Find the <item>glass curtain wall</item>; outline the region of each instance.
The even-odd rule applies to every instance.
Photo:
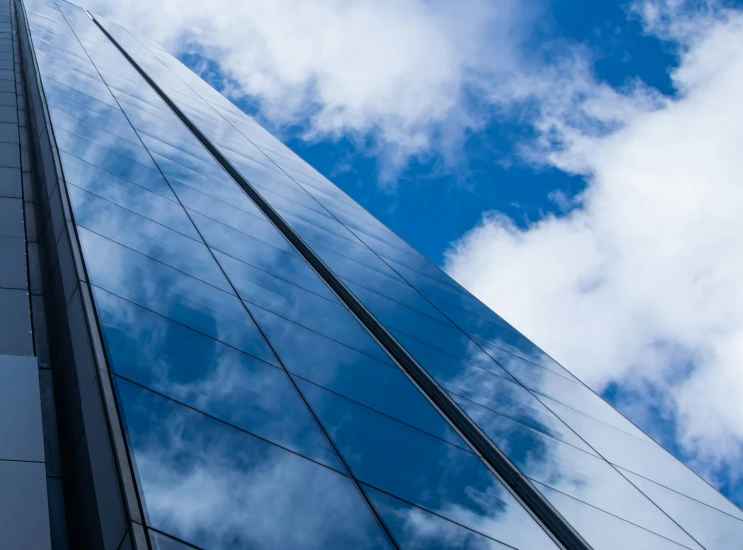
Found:
[[[156,545],[213,548],[402,548],[439,547],[555,549],[552,540],[314,272],[149,86],[81,8],[60,1],[28,0],[24,4],[85,263],[144,506]]]
[[[100,21],[110,34],[266,200],[488,436],[595,548],[727,548],[743,535],[743,513],[611,407],[565,369],[436,267],[162,48],[107,21]]]

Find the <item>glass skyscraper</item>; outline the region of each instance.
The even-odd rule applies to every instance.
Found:
[[[572,375],[158,45],[62,0],[0,0],[0,539],[0,549],[223,549],[334,550],[338,549],[717,550],[743,548],[743,513]]]

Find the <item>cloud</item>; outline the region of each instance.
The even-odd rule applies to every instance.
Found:
[[[743,155],[739,152],[743,138],[743,14],[709,5],[692,12],[684,2],[670,1],[639,2],[632,7],[647,32],[659,37],[679,52],[679,63],[671,74],[678,94],[671,99],[640,85],[619,92],[598,84],[585,88],[584,100],[572,105],[560,101],[555,109],[548,105],[536,123],[539,138],[524,150],[532,160],[585,176],[589,186],[566,216],[549,216],[523,229],[498,212],[487,212],[479,224],[452,246],[447,255],[447,268],[458,280],[598,391],[615,381],[638,396],[653,394],[655,401],[624,403],[636,419],[648,421],[649,406],[656,406],[676,427],[675,439],[683,452],[700,469],[729,468],[734,476],[743,474],[736,465],[743,454],[743,251]]]
[[[258,104],[262,120],[275,130],[288,125],[301,125],[306,139],[350,138],[356,141],[358,150],[376,155],[394,174],[413,157],[424,159],[440,156],[452,166],[462,160],[461,147],[468,134],[486,125],[494,114],[514,113],[528,97],[550,95],[557,89],[548,85],[562,72],[562,66],[582,63],[556,44],[550,44],[551,68],[544,66],[534,48],[525,48],[540,12],[541,1],[525,5],[515,0],[471,0],[466,9],[445,0],[320,0],[305,3],[300,0],[186,1],[178,0],[109,2],[105,0],[81,0],[85,7],[161,43],[173,53],[195,53],[217,66],[219,75],[225,77],[224,90],[234,99],[246,98]],[[204,72],[215,68],[204,63]]]

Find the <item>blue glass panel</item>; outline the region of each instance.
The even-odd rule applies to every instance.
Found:
[[[515,419],[477,404],[454,393],[449,394],[454,400],[492,441],[507,455],[514,453],[525,456],[541,453],[543,449],[551,444],[550,438],[558,439],[588,453],[596,455],[595,451],[557,420],[546,413],[519,406],[515,412],[512,407],[499,407],[504,411],[511,414]]]
[[[564,443],[524,427],[503,417],[491,416],[487,420],[488,434],[524,475],[554,489],[690,548],[697,548],[693,541],[671,520],[606,462]]]
[[[205,245],[111,203],[74,186],[68,186],[68,192],[77,224],[143,254],[160,261],[229,293],[235,294],[214,258]]]
[[[521,386],[472,366],[439,362],[423,365],[432,376],[444,389],[550,436],[567,442],[575,446],[586,449],[586,445],[573,432],[530,393]]]
[[[349,289],[356,284],[410,308],[414,309],[442,323],[451,325],[450,321],[445,317],[424,298],[409,285],[381,274],[350,260],[338,261],[337,256],[329,265],[338,276],[349,282]]]
[[[550,403],[550,408],[569,426],[608,461],[699,501],[742,519],[743,513],[734,505],[684,465],[659,446],[639,439],[569,408],[555,403]]]
[[[334,255],[350,259],[397,280],[402,280],[399,275],[370,250],[359,243],[355,244],[352,242],[300,219],[282,212],[282,216],[291,226],[294,231],[309,243],[314,243],[313,249],[328,265],[333,263]]]
[[[104,171],[95,169],[90,171],[98,174],[84,174],[70,170],[66,171],[65,178],[69,187],[73,186],[82,189],[94,195],[176,231],[193,239],[200,240],[198,233],[183,209],[180,205],[161,196],[153,193]],[[90,164],[91,169],[95,168]]]
[[[286,246],[286,241],[269,226],[257,226],[257,239],[212,219],[199,214],[194,213],[192,218],[208,245],[212,248],[220,251],[232,257],[307,289],[332,301],[336,301],[335,296],[328,290],[326,286],[293,249]],[[266,234],[268,241],[277,241],[282,247],[278,248],[272,244],[267,244],[262,238],[261,231]]]
[[[264,310],[256,309],[253,315],[282,362],[290,372],[358,402],[464,448],[469,448],[424,397],[418,391],[401,371],[387,363],[383,363],[328,338],[290,322]]]
[[[56,126],[54,132],[56,141],[59,148],[69,153],[99,166],[105,167],[107,162],[129,164],[135,162],[154,171],[158,168],[148,153],[141,144],[134,144],[127,140],[101,130],[96,130],[94,134],[86,136],[79,136]],[[89,126],[87,130],[95,127]]]
[[[291,453],[144,389],[119,379],[116,383],[118,396],[143,495],[146,502],[150,525],[203,548],[218,548],[226,550],[296,548],[311,550],[331,550],[392,548],[389,541],[351,480],[341,474]]]
[[[447,550],[451,549],[466,550],[507,550],[514,547],[504,545],[477,532],[450,521],[367,486],[363,489],[369,496],[373,504],[402,550]]]
[[[464,355],[466,361],[410,336],[391,328],[391,333],[395,336],[396,340],[404,346],[422,366],[428,369],[440,365],[438,368],[456,375],[457,371],[469,369],[473,365],[512,382],[516,380],[474,344],[470,344],[469,349],[461,346],[456,350],[459,355]],[[465,344],[466,339],[462,339]]]
[[[680,545],[647,530],[613,516],[539,483],[534,484],[560,512],[563,516],[582,536],[594,550],[685,550],[689,547]]]
[[[238,299],[210,285],[113,242],[80,227],[78,233],[82,244],[88,270],[92,283],[124,298],[264,360],[276,364],[276,359]]]
[[[340,369],[334,360],[328,365],[319,365],[306,361],[289,370],[304,378],[355,401],[399,420],[469,451],[469,447],[448,424],[399,369],[381,365],[359,353],[355,353],[359,361]],[[278,354],[280,348],[271,341]],[[315,334],[317,340],[324,337]]]
[[[170,185],[180,201],[186,208],[206,215],[214,219],[225,220],[223,223],[230,225],[231,216],[223,211],[228,207],[242,211],[257,217],[265,219],[263,215],[245,194],[231,194],[227,203],[223,198],[213,196],[207,191],[203,192],[174,180],[169,180]]]
[[[338,341],[366,354],[384,361],[389,361],[387,356],[367,332],[345,308],[330,301],[291,285],[285,284],[281,294],[269,292],[256,286],[254,290],[247,287],[241,288],[237,283],[238,292],[244,295],[250,293],[248,307],[252,312],[257,306],[275,313],[284,318]]]
[[[382,366],[394,366],[389,357],[375,358],[357,351],[345,345],[260,308],[254,308],[252,313],[257,322],[289,371],[293,372],[312,380],[317,367],[327,366],[331,371],[335,368],[342,369],[351,368],[361,363],[368,363],[369,370],[378,364]]]
[[[95,288],[95,300],[112,370],[119,375],[244,430],[345,473],[345,469],[283,370],[270,365],[102,290]]]
[[[77,106],[72,102],[67,102],[62,109],[50,106],[49,111],[54,126],[62,128],[78,135],[92,135],[95,129],[109,132],[127,140],[134,144],[141,145],[137,136],[132,127],[125,121],[117,122],[115,118],[110,118],[96,111]]]
[[[739,547],[743,537],[743,521],[688,498],[639,476],[623,470],[623,474],[646,495],[702,545],[707,550],[727,550]]]
[[[473,339],[481,345],[485,351],[497,360],[510,360],[512,355],[518,356],[529,362],[540,366],[564,377],[575,380],[575,378],[553,359],[517,332],[513,330],[508,330],[504,329],[497,341],[493,342],[487,342],[473,335]]]
[[[486,535],[525,549],[555,548],[553,543],[525,511],[476,456],[311,384],[298,381],[298,385],[320,420],[329,432],[353,473],[363,482]]]
[[[572,408],[642,439],[650,441],[648,437],[638,429],[619,413],[584,385],[574,382],[545,369],[530,364],[512,356],[511,360],[501,363],[503,367],[527,388],[540,395]],[[543,400],[548,407],[549,403]]]
[[[108,165],[101,167],[64,152],[60,150],[60,160],[66,177],[69,170],[73,182],[80,186],[86,186],[80,180],[99,180],[106,184],[113,179],[123,179],[175,202],[176,198],[162,175],[157,172],[143,168],[137,169],[138,165],[131,163],[130,167],[123,169],[118,165]]]
[[[212,249],[215,256],[242,298],[262,307],[270,308],[274,301],[273,295],[281,296],[281,301],[292,295],[300,300],[305,291],[296,283],[309,288],[315,295],[320,296],[334,303],[339,303],[326,287],[321,286],[322,284],[309,269],[306,264],[300,264],[298,258],[290,257],[281,259],[291,259],[295,262],[270,263],[265,257],[257,259],[256,264],[261,260],[266,262],[265,270],[252,266],[216,250]],[[267,270],[279,272],[280,277],[268,272]]]
[[[219,201],[207,198],[197,205],[197,210],[190,210],[193,219],[203,220],[203,225],[210,226],[218,233],[222,233],[226,236],[242,239],[249,236],[275,247],[290,253],[296,257],[297,255],[294,249],[270,222],[265,219],[246,212]],[[236,233],[223,227],[225,226],[240,233]],[[223,229],[219,231],[222,224]]]

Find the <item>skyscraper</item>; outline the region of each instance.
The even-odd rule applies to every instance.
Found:
[[[449,549],[732,549],[743,542],[743,513],[543,352],[159,46],[62,0],[0,0],[0,517],[0,548],[61,549]]]

